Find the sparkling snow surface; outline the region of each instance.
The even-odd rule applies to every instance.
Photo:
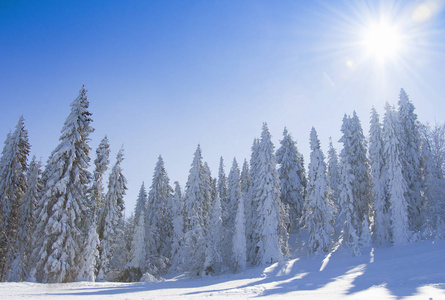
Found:
[[[260,297],[302,299],[441,299],[445,299],[445,241],[434,242],[426,241],[387,248],[368,249],[364,255],[357,257],[351,257],[345,253],[337,252],[329,256],[311,256],[291,260],[281,265],[276,264],[266,267],[249,268],[240,274],[225,274],[220,276],[188,279],[173,277],[157,283],[113,283],[101,282],[97,283],[81,282],[66,284],[0,283],[0,299],[69,299],[73,298],[90,299],[196,299],[211,297],[216,298],[249,298]]]

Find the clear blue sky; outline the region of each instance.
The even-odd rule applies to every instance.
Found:
[[[75,99],[82,84],[87,88],[96,131],[91,136],[92,156],[103,135],[108,134],[112,149],[111,164],[118,150],[124,144],[126,158],[123,165],[129,188],[126,198],[127,212],[132,211],[141,181],[150,184],[158,154],[163,156],[171,182],[178,180],[184,187],[196,145],[201,144],[204,157],[216,177],[220,155],[225,158],[227,174],[234,156],[241,163],[244,158],[249,158],[252,140],[260,135],[262,122],[267,121],[277,147],[285,125],[298,141],[298,147],[308,161],[310,127],[316,127],[326,153],[329,135],[338,141],[342,117],[356,110],[366,133],[368,129],[369,113],[373,104],[382,114],[385,101],[396,104],[400,87],[405,89],[413,101],[421,122],[443,122],[445,109],[445,16],[442,1],[281,1],[37,1],[1,0],[0,6],[0,138],[3,142],[8,132],[13,129],[20,115],[24,115],[33,153],[45,162],[56,145],[71,102]],[[381,61],[372,56],[362,42],[364,30],[383,17],[398,29],[403,40],[396,55]]]

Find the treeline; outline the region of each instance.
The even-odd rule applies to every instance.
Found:
[[[109,177],[107,190],[103,185],[103,177],[109,166],[109,143],[105,136],[96,151],[93,174],[89,173],[90,157],[89,134],[93,131],[86,92],[83,86],[65,122],[58,145],[49,158],[43,172],[41,163],[34,158],[28,163],[30,145],[22,117],[14,130],[7,137],[0,161],[0,267],[3,281],[69,282],[79,280],[154,281],[169,273],[185,273],[196,276],[242,271],[247,266],[273,263],[291,257],[291,248],[302,253],[325,253],[339,248],[359,256],[365,247],[413,242],[422,239],[443,239],[445,235],[445,128],[442,124],[431,127],[418,122],[414,107],[405,92],[401,90],[397,109],[387,104],[382,124],[375,109],[371,111],[369,138],[365,137],[357,114],[343,117],[341,142],[343,146],[339,154],[330,142],[327,160],[324,155],[315,129],[310,132],[310,156],[307,172],[303,158],[290,134],[285,128],[279,148],[275,151],[267,125],[263,124],[261,139],[254,139],[250,161],[244,160],[242,168],[234,158],[227,177],[222,157],[217,176],[213,177],[198,144],[184,192],[177,181],[171,187],[162,157],[159,156],[148,192],[142,183],[133,216],[126,221],[123,216],[126,181],[120,166],[123,159],[123,149],[119,151]],[[297,236],[296,244],[289,245],[289,234]]]

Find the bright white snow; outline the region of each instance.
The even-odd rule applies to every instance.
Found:
[[[291,260],[281,265],[276,264],[266,267],[249,268],[242,273],[200,278],[170,278],[158,283],[97,283],[83,282],[62,284],[14,283],[0,283],[0,299],[69,299],[77,297],[84,299],[195,299],[211,297],[216,298],[244,298],[263,297],[300,299],[435,299],[445,299],[445,241],[425,241],[387,248],[367,249],[362,256],[352,257],[345,252],[338,252],[323,256],[311,256]]]

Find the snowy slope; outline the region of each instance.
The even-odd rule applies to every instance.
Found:
[[[213,277],[186,279],[182,278],[170,278],[158,283],[93,283],[83,282],[66,284],[0,283],[0,299],[68,299],[80,296],[84,299],[181,299],[185,298],[196,299],[209,297],[218,298],[238,298],[261,297],[303,299],[445,299],[445,241],[434,242],[426,241],[400,246],[371,250],[365,255],[358,257],[350,257],[345,253],[337,252],[327,257],[313,256],[290,260],[282,265],[275,264],[271,266],[251,268],[239,274],[229,274]]]

